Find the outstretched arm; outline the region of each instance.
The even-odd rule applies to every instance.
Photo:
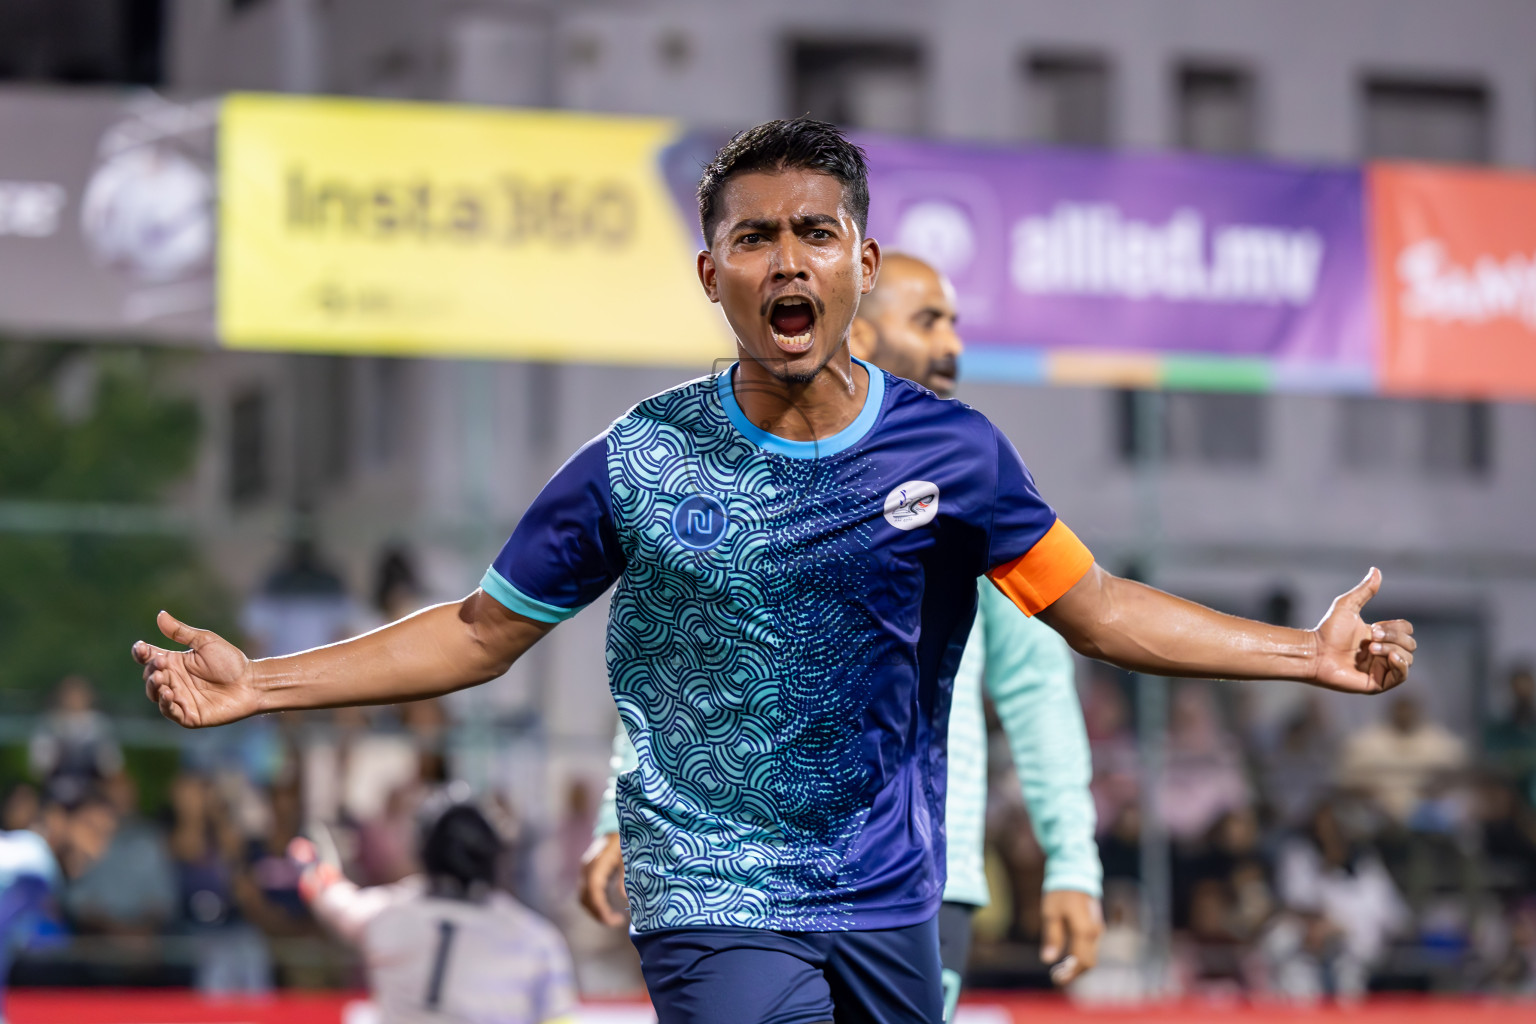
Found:
[[[1038,614],[1081,654],[1131,670],[1161,675],[1243,679],[1290,679],[1344,692],[1373,695],[1391,689],[1406,679],[1416,646],[1411,624],[1402,620],[1367,623],[1360,613],[1381,586],[1380,572],[1373,568],[1355,588],[1336,599],[1316,629],[1302,630],[1269,625],[1220,613],[1139,583],[1114,576],[1095,564],[1068,591]]]
[[[346,641],[290,655],[253,661],[217,634],[186,625],[162,610],[156,622],[164,635],[190,649],[172,652],[141,641],[133,646],[133,656],[144,668],[146,695],[168,719],[190,729],[232,722],[260,712],[402,702],[436,696],[493,679],[503,674],[520,655],[552,628],[552,623],[538,622],[513,612],[478,589],[462,601],[434,606],[374,631]]]

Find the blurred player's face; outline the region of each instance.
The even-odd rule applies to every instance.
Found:
[[[879,268],[879,245],[863,237],[844,203],[842,182],[825,173],[790,168],[784,171],[743,173],[729,178],[720,194],[721,216],[707,250],[698,255],[698,272],[709,298],[720,304],[744,356],[759,362],[780,380],[809,382],[845,342],[860,296],[872,286]]]
[[[896,375],[913,381],[946,398],[953,393],[958,376],[958,359],[964,348],[956,330],[957,312],[953,286],[944,275],[920,260],[897,254],[886,259],[877,288],[859,314],[863,322],[855,327],[855,353]]]

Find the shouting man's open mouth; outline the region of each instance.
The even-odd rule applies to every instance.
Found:
[[[801,294],[791,294],[771,301],[767,316],[774,342],[781,351],[790,355],[800,355],[810,350],[814,340],[814,328],[818,313],[818,304],[812,297]]]

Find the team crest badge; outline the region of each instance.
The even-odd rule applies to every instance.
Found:
[[[728,523],[726,511],[721,502],[707,495],[695,494],[684,499],[675,506],[671,519],[671,531],[675,539],[686,548],[697,551],[704,551],[716,547],[723,541]]]
[[[930,481],[914,480],[902,483],[890,492],[884,501],[884,518],[895,528],[906,531],[928,524],[936,517],[939,503],[939,488]]]

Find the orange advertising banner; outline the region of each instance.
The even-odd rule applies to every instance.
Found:
[[[1386,393],[1440,396],[1528,397],[1536,393],[1536,175],[1385,163],[1368,167],[1375,296],[1380,332],[1380,385]]]

